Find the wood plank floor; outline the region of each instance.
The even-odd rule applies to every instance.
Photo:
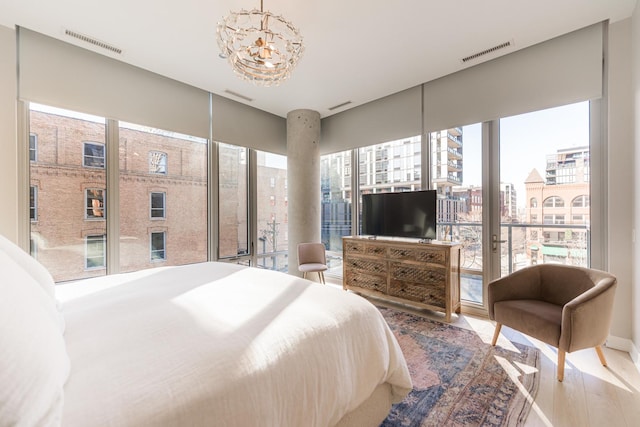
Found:
[[[601,366],[595,349],[580,350],[566,355],[565,373],[563,383],[556,380],[557,353],[556,349],[539,341],[526,336],[507,327],[503,327],[497,345],[508,347],[513,341],[539,348],[541,352],[541,361],[540,384],[530,413],[524,427],[554,426],[559,427],[640,427],[640,374],[628,353],[604,347],[603,350],[608,363],[608,367]],[[490,345],[494,330],[494,323],[488,319],[464,314],[453,316],[451,324],[476,331],[481,339]],[[414,310],[405,306],[400,307],[435,320],[444,321],[444,314],[431,312],[427,310]]]

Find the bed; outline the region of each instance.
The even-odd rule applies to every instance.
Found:
[[[401,349],[379,311],[363,297],[282,273],[225,263],[211,262],[147,270],[84,280],[54,287],[47,270],[3,237],[0,242],[0,270],[2,274],[0,317],[0,425],[57,426],[376,426],[384,419],[392,404],[401,401],[411,389],[411,381]]]

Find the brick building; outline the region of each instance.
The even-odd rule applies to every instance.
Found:
[[[106,273],[106,217],[115,209],[107,204],[105,122],[91,119],[67,116],[32,110],[30,114],[30,160],[32,253],[47,267],[57,281],[102,275]],[[207,260],[207,255],[207,161],[207,145],[201,141],[173,136],[167,133],[121,125],[119,132],[119,199],[120,271],[129,271],[164,265],[174,265]]]

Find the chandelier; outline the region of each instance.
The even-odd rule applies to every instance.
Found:
[[[248,11],[243,9],[238,12],[232,12],[218,24],[217,29],[218,44],[221,50],[221,57],[226,58],[238,76],[255,84],[265,86],[278,85],[282,81],[288,78],[301,56],[304,49],[299,31],[288,21],[281,16],[263,11],[263,0],[260,4],[260,10],[255,9]]]

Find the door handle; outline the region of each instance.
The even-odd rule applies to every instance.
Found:
[[[500,243],[504,243],[507,241],[505,240],[498,240],[498,236],[495,234],[493,234],[492,237],[492,250],[493,252],[497,252],[499,242]]]

